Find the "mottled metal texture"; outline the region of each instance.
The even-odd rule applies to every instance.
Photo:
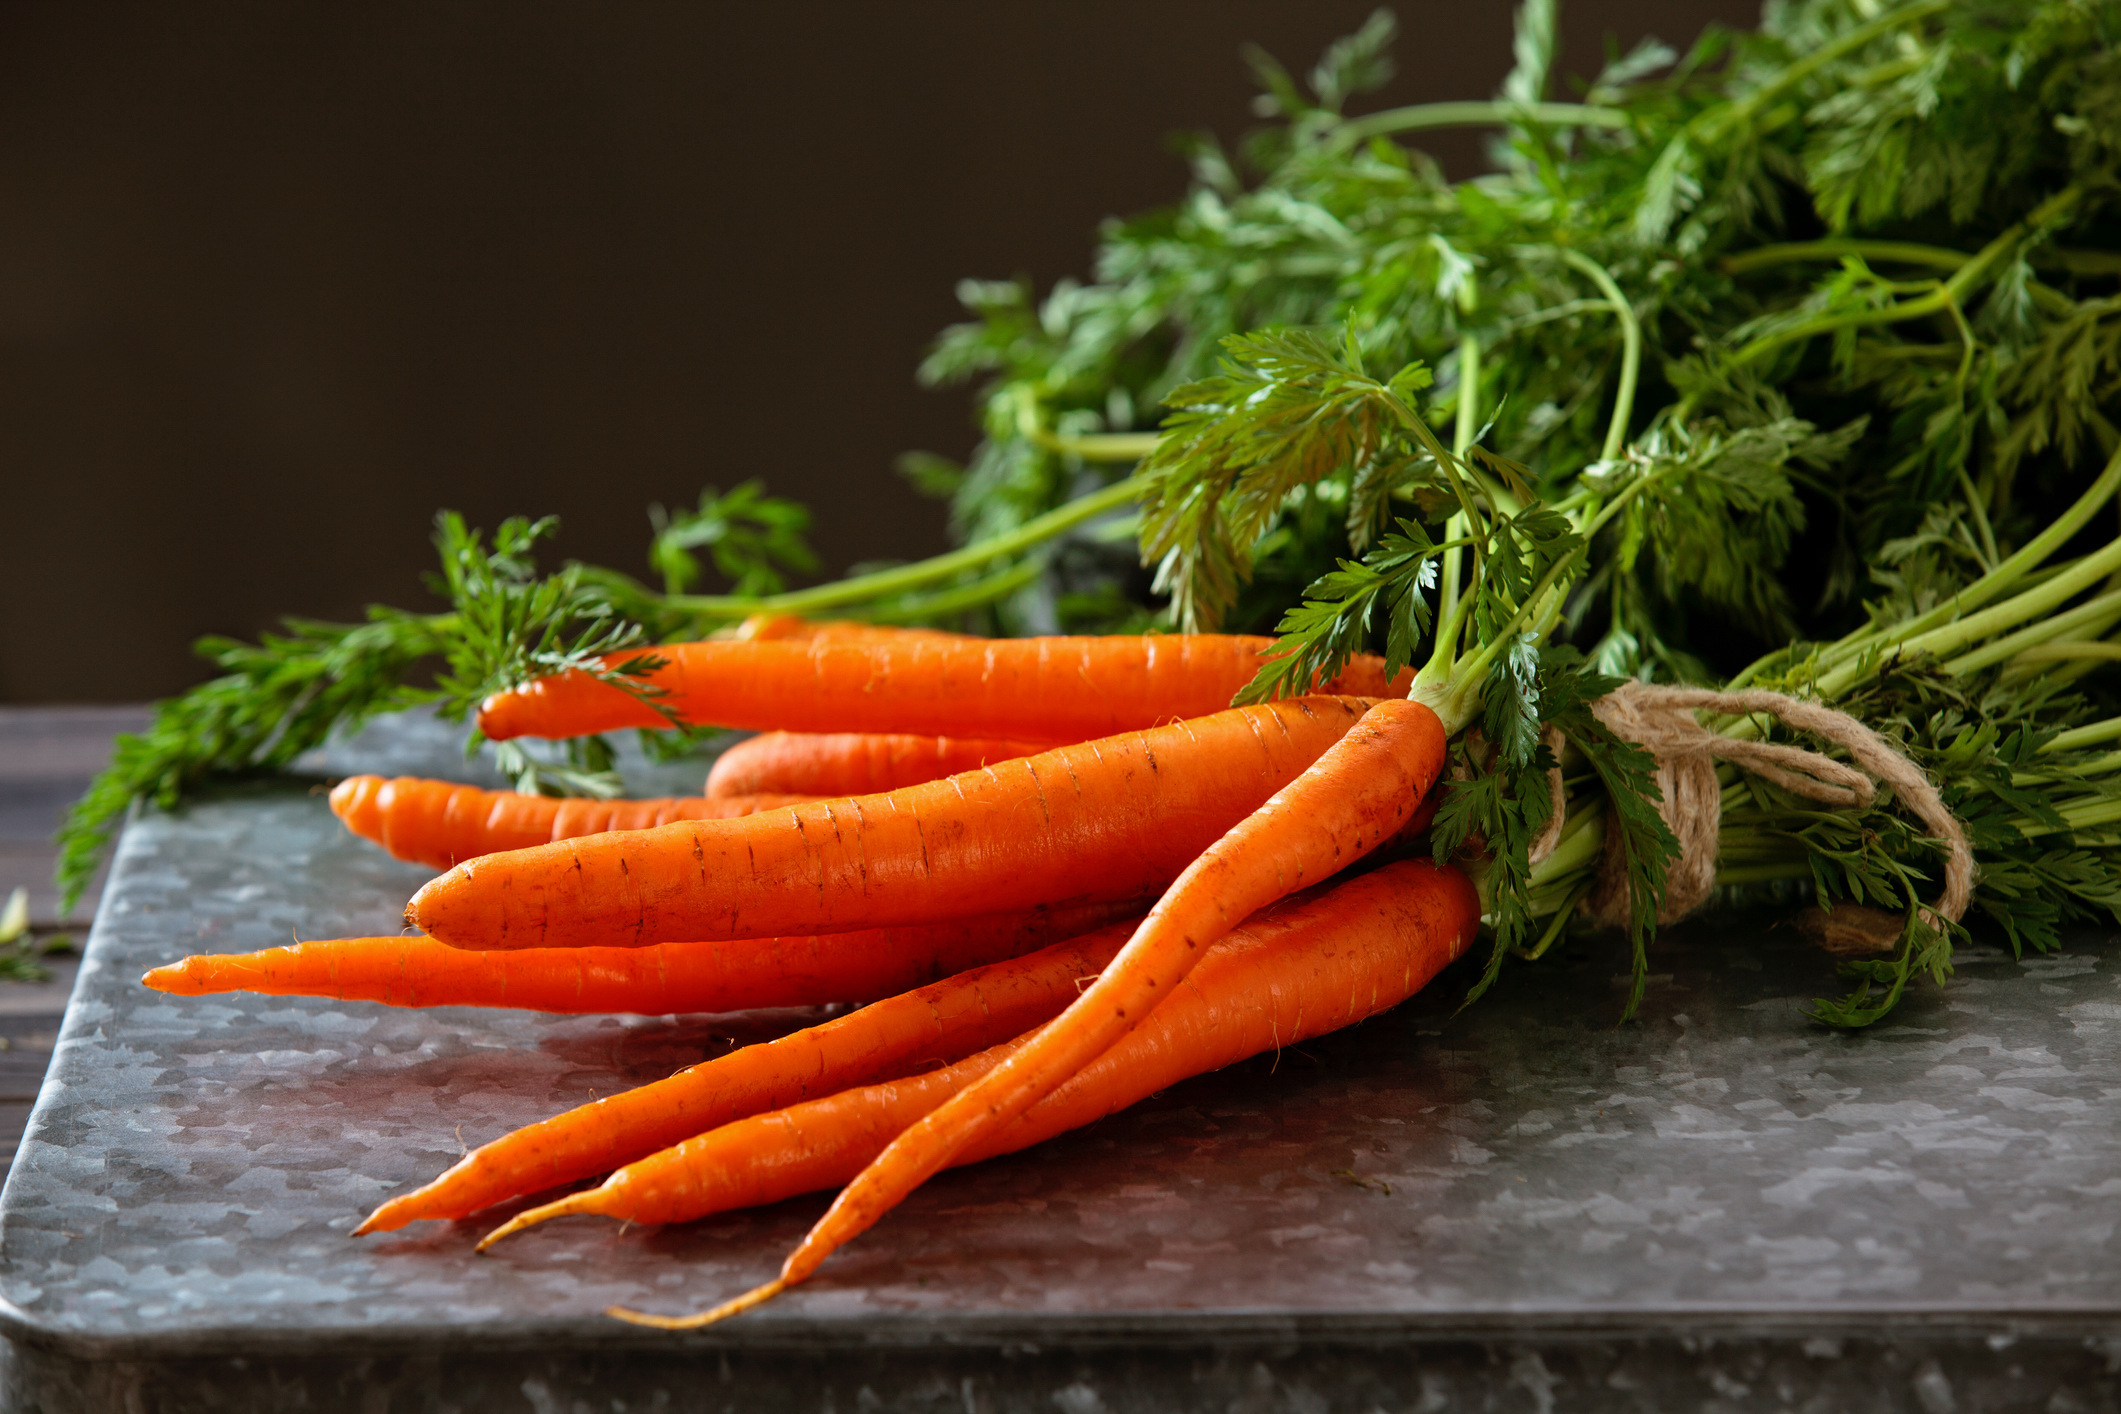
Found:
[[[606,1304],[692,1310],[763,1280],[825,1204],[820,1196],[662,1231],[561,1219],[474,1257],[482,1222],[348,1238],[367,1210],[507,1129],[791,1024],[795,1017],[577,1018],[246,997],[171,999],[136,985],[142,969],[186,953],[397,929],[396,910],[426,875],[343,835],[315,794],[264,786],[140,820],[127,832],[40,1103],[0,1205],[0,1280],[14,1408],[500,1410],[796,1408],[1002,1410],[1727,1408],[2111,1408],[2120,1364],[2121,976],[2098,937],[2055,959],[1973,950],[1947,988],[1921,988],[1884,1027],[1846,1036],[1805,1020],[1808,998],[1836,984],[1828,958],[1759,920],[1697,922],[1661,944],[1643,1020],[1621,1027],[1622,946],[1596,940],[1510,973],[1490,997],[1454,1015],[1467,976],[1449,973],[1415,1003],[1351,1031],[1199,1079],[1040,1150],[941,1176],[800,1288],[751,1316],[676,1340],[606,1320]]]

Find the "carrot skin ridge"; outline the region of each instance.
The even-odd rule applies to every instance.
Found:
[[[1047,750],[1056,743],[882,733],[803,733],[766,732],[732,746],[717,759],[706,780],[705,793],[711,799],[780,793],[827,797],[881,793]]]
[[[1140,913],[1147,905],[1130,901],[990,916],[954,922],[730,943],[676,943],[647,948],[529,949],[489,953],[453,948],[424,937],[381,937],[307,942],[248,954],[196,955],[145,973],[143,984],[166,993],[191,996],[238,991],[370,1002],[402,1007],[469,1006],[521,1009],[563,1014],[628,1013],[660,1015],[879,1000],[994,961],[1002,961]]]
[[[458,1218],[501,1201],[613,1169],[739,1118],[939,1063],[953,1062],[1055,1015],[1077,996],[1080,979],[1095,975],[1123,944],[1133,925],[1123,922],[1010,960],[976,968],[773,1041],[753,1045],[650,1084],[587,1104],[488,1142],[428,1185],[382,1204],[355,1232],[386,1231],[423,1218]]]
[[[395,857],[442,869],[491,852],[518,849],[609,830],[649,828],[676,820],[730,818],[809,801],[808,794],[781,793],[765,795],[598,801],[535,796],[414,777],[386,778],[363,774],[341,781],[330,793],[331,808],[352,832],[378,844]]]
[[[1399,862],[1264,912],[1219,940],[1148,1020],[1004,1128],[950,1160],[954,1167],[1016,1151],[1103,1118],[1179,1081],[1355,1023],[1403,1002],[1470,946],[1480,920],[1477,893],[1457,869],[1415,859]],[[604,1184],[520,1215],[486,1242],[552,1216],[585,1212],[644,1223],[679,1222],[845,1184],[883,1151],[892,1139],[1024,1047],[1020,1036],[942,1069],[870,1085],[733,1122],[615,1171]]]
[[[612,655],[614,664],[652,652],[668,664],[643,680],[662,690],[653,708],[621,689],[580,672],[545,678],[488,698],[479,711],[479,728],[490,738],[575,736],[630,727],[665,728],[664,708],[688,724],[766,730],[932,734],[1041,741],[1080,741],[1221,711],[1254,676],[1276,641],[1262,636],[1197,634],[1035,638],[996,640],[923,636],[689,642]],[[1362,654],[1318,693],[1369,696],[1405,695],[1412,673],[1385,680],[1381,658]]]
[[[679,822],[648,831],[610,833],[468,860],[421,888],[407,908],[407,922],[448,945],[471,948],[618,946],[836,931],[1013,911],[1042,905],[1130,898],[1160,890],[1217,839],[1299,775],[1361,719],[1367,698],[1305,697],[1229,710],[1164,727],[1089,741],[884,794],[823,801],[726,820]]]
[[[847,1187],[787,1260],[779,1279],[786,1285],[802,1280],[836,1248],[865,1230],[927,1177],[1006,1128],[1030,1107],[1145,1021],[1211,944],[1261,907],[1332,874],[1394,836],[1432,787],[1445,761],[1446,733],[1434,713],[1419,703],[1396,698],[1378,703],[1304,774],[1204,851],[1167,890],[1115,961],[1062,1016],[1007,1060],[911,1126]]]

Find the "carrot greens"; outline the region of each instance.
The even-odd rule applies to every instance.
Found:
[[[963,466],[915,453],[901,469],[949,505],[961,548],[930,560],[790,589],[813,568],[801,510],[749,483],[654,522],[653,588],[615,569],[531,564],[550,522],[509,521],[491,543],[446,516],[438,537],[449,609],[200,645],[224,675],[163,707],[75,811],[62,876],[77,890],[132,800],[171,801],[217,773],[281,768],[334,731],[420,702],[459,717],[489,691],[576,667],[654,702],[648,645],[705,635],[761,611],[1013,633],[1276,631],[1280,649],[1242,700],[1282,696],[1370,651],[1417,670],[1415,692],[1453,736],[1437,848],[1477,867],[1492,941],[1480,986],[1564,943],[1609,869],[1623,878],[1638,1001],[1677,836],[1659,812],[1656,761],[1600,714],[1627,682],[1769,688],[1851,714],[1924,772],[1967,832],[1978,870],[1971,908],[2014,947],[2054,948],[2071,922],[2121,917],[2121,541],[2111,538],[2121,464],[2121,12],[2116,0],[1790,0],[1745,34],[1712,28],[1684,52],[1645,40],[1572,92],[1556,72],[1553,0],[1523,0],[1513,69],[1494,101],[1355,112],[1390,73],[1393,21],[1383,11],[1301,77],[1253,54],[1267,125],[1235,146],[1189,138],[1190,187],[1176,205],[1106,227],[1090,281],[964,284],[968,321],[944,332],[921,370],[931,384],[974,383],[981,442]],[[1933,913],[1944,849],[1891,791],[1835,808],[1727,764],[1719,767],[1718,885],[1891,915],[1822,1019],[1865,1025],[1922,977],[1943,977],[1964,927]],[[587,737],[555,759],[496,743],[522,789],[614,792],[608,745]],[[1419,147],[1421,132],[1468,124],[1492,129],[1491,171],[1454,182]],[[1821,744],[1764,715],[1704,717],[1719,743]],[[695,593],[711,562],[731,592]]]

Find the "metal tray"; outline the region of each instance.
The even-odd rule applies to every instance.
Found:
[[[1835,986],[1830,958],[1756,917],[1699,921],[1667,936],[1642,1020],[1622,1027],[1623,947],[1596,939],[1510,973],[1490,997],[1461,1013],[1462,969],[1397,1011],[1350,1031],[1180,1085],[1130,1111],[1028,1153],[941,1176],[806,1284],[753,1315],[674,1339],[603,1318],[607,1304],[692,1310],[765,1279],[825,1204],[822,1195],[664,1230],[561,1219],[474,1257],[483,1221],[352,1240],[347,1232],[369,1208],[507,1129],[795,1023],[790,1015],[583,1018],[246,997],[172,999],[137,986],[142,969],[196,950],[248,950],[288,939],[396,931],[402,901],[426,876],[342,832],[306,781],[227,792],[126,830],[48,1079],[0,1205],[0,1327],[8,1341],[4,1387],[15,1410],[941,1410],[1376,1410],[1650,1408],[2066,1409],[2112,1407],[2121,1388],[2121,978],[2099,936],[2051,959],[1973,949],[1946,989],[1924,988],[1874,1032],[1840,1035],[1804,1019],[1808,999]],[[410,723],[338,751],[323,768],[448,766],[432,728]]]

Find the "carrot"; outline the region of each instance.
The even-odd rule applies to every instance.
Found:
[[[741,1117],[960,1058],[1050,1018],[1076,997],[1081,980],[1094,975],[1122,945],[1132,925],[1120,924],[1016,959],[974,969],[774,1041],[754,1045],[643,1087],[585,1105],[483,1145],[433,1182],[381,1205],[355,1232],[390,1230],[422,1218],[457,1218],[513,1197],[609,1170]]]
[[[1297,776],[1357,723],[1364,699],[1312,697],[1236,709],[1171,726],[1074,745],[885,794],[824,801],[730,820],[679,822],[648,831],[611,833],[473,859],[438,877],[413,897],[405,916],[416,929],[455,947],[619,946],[847,930],[1017,910],[1042,904],[1127,898],[1160,889],[1217,838]]]
[[[675,820],[731,818],[814,799],[809,795],[784,794],[636,800],[563,799],[490,790],[422,778],[361,775],[342,780],[330,793],[331,807],[352,832],[382,845],[392,856],[442,869],[481,855],[614,830],[648,828]]]
[[[1402,699],[1380,702],[1295,782],[1209,847],[1168,889],[1118,957],[1065,1013],[1005,1060],[900,1134],[842,1192],[784,1265],[780,1277],[708,1314],[711,1320],[746,1310],[809,1275],[832,1251],[863,1231],[929,1176],[1009,1127],[1025,1111],[1144,1022],[1211,945],[1254,911],[1349,864],[1399,830],[1441,771],[1446,741],[1442,725],[1428,707]]]
[[[736,744],[718,758],[706,779],[706,794],[710,799],[780,792],[825,796],[869,794],[927,782],[1008,759],[1036,754],[1049,748],[1047,743],[897,734],[768,732]]]
[[[1009,1125],[951,1161],[960,1165],[1024,1148],[1113,1113],[1181,1080],[1360,1021],[1403,1001],[1467,948],[1479,923],[1478,895],[1460,872],[1423,861],[1398,862],[1313,896],[1288,901],[1221,938],[1146,1022]],[[480,1246],[553,1216],[588,1212],[645,1223],[678,1222],[844,1184],[898,1134],[1021,1049],[1021,1040],[1004,1043],[938,1071],[856,1089],[731,1123],[615,1171],[602,1185],[522,1213],[491,1234]]]
[[[1146,902],[1089,905],[847,933],[723,943],[675,943],[646,948],[529,949],[488,953],[452,948],[423,937],[381,937],[306,942],[247,954],[194,956],[148,971],[141,980],[152,989],[187,996],[232,992],[313,996],[407,1007],[462,1006],[507,1007],[567,1014],[626,1012],[649,1015],[875,1001],[977,966],[1012,958],[1140,911]]]
[[[657,708],[670,710],[683,722],[762,730],[894,732],[1062,742],[1083,740],[1218,711],[1253,677],[1274,639],[1229,635],[1121,635],[994,640],[926,637],[682,643],[652,649],[669,663],[644,679],[663,693],[654,709],[625,691],[581,672],[547,678],[486,699],[479,716],[479,728],[490,738],[574,736],[623,728],[667,726]],[[1410,675],[1386,683],[1380,658],[1363,655],[1321,693],[1403,695]],[[612,658],[617,663],[652,650],[637,651]]]

